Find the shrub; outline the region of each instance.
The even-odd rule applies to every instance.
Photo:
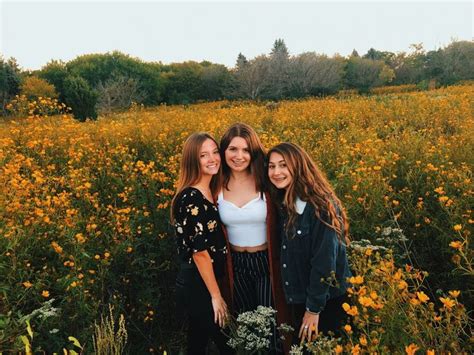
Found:
[[[84,121],[87,119],[97,119],[97,113],[95,107],[97,103],[98,95],[96,91],[92,89],[86,81],[80,77],[71,77],[66,78],[64,84],[64,93],[66,102],[72,109],[75,118],[76,118],[80,121]]]
[[[21,86],[21,94],[26,96],[30,100],[35,100],[39,98],[57,98],[57,94],[54,86],[48,83],[47,81],[36,76],[30,76],[25,78]]]

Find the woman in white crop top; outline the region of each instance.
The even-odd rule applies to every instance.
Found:
[[[221,221],[225,227],[231,250],[233,289],[233,308],[238,313],[256,309],[258,305],[278,307],[275,303],[275,287],[278,283],[273,274],[280,274],[275,272],[270,264],[272,256],[271,242],[266,239],[271,238],[273,227],[269,215],[272,211],[271,205],[267,202],[266,189],[265,154],[264,149],[255,131],[248,125],[241,123],[236,123],[227,129],[220,141],[220,148],[223,172],[223,178],[222,189],[218,196],[218,208]],[[276,348],[276,337],[272,337],[272,349]],[[278,310],[278,314],[283,314],[283,310]]]

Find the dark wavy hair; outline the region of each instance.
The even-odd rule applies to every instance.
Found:
[[[315,210],[316,217],[329,227],[335,230],[341,242],[349,243],[349,225],[347,216],[341,202],[338,198],[324,174],[317,166],[308,154],[302,148],[297,145],[292,143],[285,142],[281,143],[269,150],[267,157],[269,159],[272,153],[281,154],[291,175],[292,180],[289,186],[283,191],[274,191],[277,189],[272,189],[273,195],[280,203],[283,203],[288,211],[288,218],[287,229],[289,230],[295,223],[297,215],[295,204],[297,197],[304,201],[313,205]],[[326,218],[322,218],[322,213]]]
[[[261,192],[266,191],[267,185],[267,176],[265,172],[265,151],[261,142],[257,134],[253,128],[244,123],[235,123],[229,127],[223,135],[220,141],[220,147],[222,171],[222,186],[227,190],[230,178],[231,170],[225,159],[225,152],[233,138],[238,137],[245,139],[249,149],[251,159],[249,167],[250,173],[254,176],[256,185],[256,190]]]

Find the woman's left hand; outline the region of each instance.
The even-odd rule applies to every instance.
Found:
[[[309,341],[311,341],[315,338],[318,333],[319,314],[317,314],[306,311],[304,314],[299,332],[299,337],[301,342],[302,342],[306,339]]]

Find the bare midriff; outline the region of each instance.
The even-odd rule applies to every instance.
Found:
[[[266,250],[267,250],[268,247],[266,242],[264,244],[256,246],[247,247],[237,246],[231,244],[230,247],[232,251],[239,252],[244,252],[253,253]]]

